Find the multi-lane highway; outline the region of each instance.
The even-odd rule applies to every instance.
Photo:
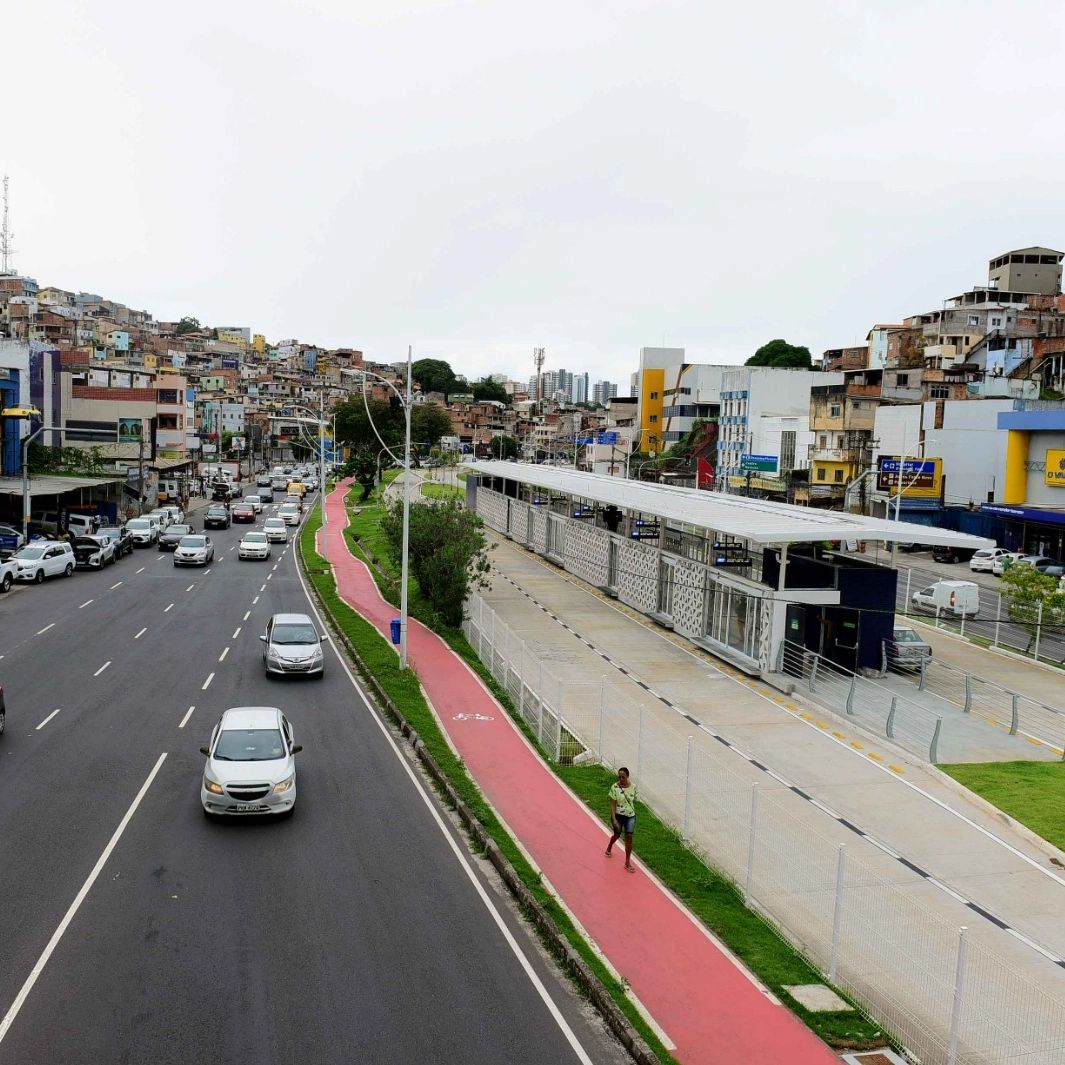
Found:
[[[628,1059],[555,971],[382,723],[367,705],[330,643],[324,679],[264,677],[259,636],[274,611],[310,611],[290,545],[266,562],[237,561],[236,543],[248,525],[212,532],[217,558],[207,569],[176,569],[171,554],[141,549],[109,569],[13,591],[0,600],[0,681],[7,695],[7,729],[0,743],[0,1065],[112,1063],[373,1063],[621,1062]],[[208,823],[198,804],[204,745],[223,708],[239,705],[279,705],[291,721],[299,744],[299,799],[293,819]]]

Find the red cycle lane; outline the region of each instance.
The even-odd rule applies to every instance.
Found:
[[[473,672],[439,637],[411,618],[408,627],[408,657],[444,728],[473,778],[561,898],[670,1039],[676,1044],[675,1056],[687,1065],[838,1065],[839,1058],[788,1011],[770,999],[641,866],[636,876],[624,872],[622,850],[605,857],[606,830],[553,775]],[[345,481],[328,496],[324,551],[332,564],[341,596],[386,638],[396,609],[384,601],[365,565],[347,551],[341,534],[348,522],[343,500],[351,482]]]

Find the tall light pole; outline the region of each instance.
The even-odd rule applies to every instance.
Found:
[[[900,457],[896,488],[894,512],[894,521],[896,525],[896,535],[892,541],[891,568],[897,568],[898,549],[897,530],[902,495],[904,491],[903,478],[908,451],[904,451]],[[915,452],[921,452],[922,460],[926,441],[923,440],[916,445]],[[922,471],[917,471],[910,485],[916,483]],[[903,445],[905,442],[905,435],[903,435]],[[906,488],[911,487],[907,484]]]
[[[638,441],[640,435],[646,432],[651,433],[653,438],[657,443],[657,439],[652,430],[646,428],[642,428],[637,431],[635,435],[629,438],[626,444],[625,480],[629,479],[629,464],[633,451],[632,446],[634,441]],[[654,455],[649,450],[649,454],[653,460]],[[610,465],[613,466],[613,461]]]
[[[370,416],[365,389],[365,377],[370,376],[384,383],[394,392],[403,408],[405,416],[404,485],[402,540],[400,642],[400,669],[405,670],[407,665],[408,597],[409,569],[409,529],[411,473],[412,347],[409,345],[406,376],[406,395],[400,392],[392,382],[378,374],[362,369],[358,371],[363,377],[363,397],[371,427],[383,446],[396,462],[396,457],[380,435]]]

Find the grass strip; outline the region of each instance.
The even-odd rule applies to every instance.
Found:
[[[1061,816],[1065,805],[1065,762],[1044,762],[1014,761],[1009,762],[937,765],[941,770],[984,799],[1058,848],[1065,850],[1065,819]]]
[[[735,885],[712,869],[682,843],[678,833],[641,804],[638,854],[655,875],[769,987],[802,1022],[834,1048],[866,1049],[885,1045],[891,1038],[859,1010],[812,1014],[784,990],[784,986],[828,982],[760,914],[745,907]],[[408,589],[408,611],[435,630],[473,669],[544,757],[548,765],[606,825],[608,808],[605,795],[615,776],[599,766],[581,767],[555,765],[511,700],[508,692],[500,686],[461,631],[437,624],[431,610],[421,599],[413,577]],[[398,604],[398,580],[374,515],[363,510],[352,527],[351,543],[357,555],[366,560],[384,598]],[[563,756],[571,745],[563,738]],[[836,989],[848,1002],[854,1002],[846,993]],[[369,546],[371,556],[359,548]]]
[[[461,500],[465,499],[466,494],[464,490],[448,484],[439,484],[427,481],[421,484],[421,492],[423,496],[432,499],[457,499]]]
[[[301,559],[307,577],[318,598],[359,657],[366,673],[397,707],[448,780],[457,801],[465,805],[484,830],[488,838],[509,863],[536,904],[547,915],[581,961],[597,977],[627,1021],[663,1064],[678,1065],[626,995],[624,986],[610,972],[576,928],[556,899],[544,888],[537,873],[499,821],[460,759],[453,754],[426,702],[416,675],[410,670],[401,672],[395,651],[381,634],[339,596],[329,563],[318,554],[314,539],[322,519],[317,511],[306,519],[300,537]]]

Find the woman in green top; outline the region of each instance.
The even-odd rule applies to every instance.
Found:
[[[632,845],[635,822],[635,803],[637,796],[637,786],[630,782],[628,767],[620,767],[618,771],[618,780],[610,787],[609,794],[613,831],[605,852],[606,856],[611,856],[613,846],[623,833],[625,837],[625,869],[630,872],[636,871],[631,862]]]

